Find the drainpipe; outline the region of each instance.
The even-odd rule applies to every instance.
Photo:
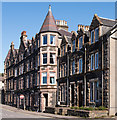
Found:
[[[102,107],[103,105],[103,36],[102,38]]]
[[[59,80],[57,80],[57,95],[56,106],[58,106],[58,102],[59,92]],[[59,79],[59,57],[57,57],[57,71],[58,75],[57,73],[57,79]]]
[[[67,55],[67,108],[69,105],[69,77],[68,79],[69,75],[69,52]]]
[[[25,100],[25,94],[24,97],[24,111],[26,109]]]
[[[85,48],[85,64],[84,77],[84,105],[86,108],[86,46]]]

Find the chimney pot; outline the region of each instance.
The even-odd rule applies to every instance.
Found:
[[[26,35],[26,31],[23,31],[21,34],[22,36],[25,35]]]

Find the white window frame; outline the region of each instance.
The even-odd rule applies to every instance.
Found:
[[[55,64],[55,60],[56,54],[55,53],[51,53],[49,54],[53,56],[51,57],[50,58],[50,64]],[[51,60],[52,58],[54,63],[51,63]]]
[[[44,43],[44,37],[46,36],[47,37],[47,34],[46,34],[42,36],[43,40],[43,45],[48,45],[46,44],[48,43],[48,39],[47,38],[47,43],[45,44]]]
[[[50,35],[50,45],[55,45],[55,35]],[[51,44],[51,36],[53,36],[53,44]]]
[[[48,57],[44,57],[44,54],[48,54],[46,53],[41,54],[43,55],[43,60],[42,58],[43,65],[48,64],[46,63],[48,62],[44,63],[44,58],[48,59],[46,58]]]
[[[54,77],[54,83],[49,83],[52,85],[56,84],[56,81],[55,72],[50,72],[50,77]]]
[[[47,72],[43,72],[42,75],[42,83],[41,81],[42,85],[46,85],[47,83],[44,83],[43,82],[43,77],[44,77],[48,78],[47,77]],[[47,82],[47,80],[46,78],[46,82]]]

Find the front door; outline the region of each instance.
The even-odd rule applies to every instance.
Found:
[[[45,107],[48,106],[48,94],[44,94],[45,100]]]
[[[73,107],[74,105],[74,85],[71,85],[71,101]]]
[[[83,98],[82,100],[83,96],[83,92],[82,87],[82,83],[79,83],[79,107],[83,106]]]

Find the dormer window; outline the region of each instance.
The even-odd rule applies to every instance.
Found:
[[[55,36],[51,35],[50,36],[50,43],[51,45],[55,45]]]
[[[75,50],[75,40],[73,40],[72,45],[72,52],[76,51]]]
[[[44,35],[43,38],[43,45],[46,45],[47,43],[47,35]]]
[[[96,28],[95,31],[95,42],[97,42],[99,37],[99,28]]]
[[[91,33],[91,44],[94,43],[94,30],[92,30]]]
[[[83,44],[83,37],[80,37],[79,40],[79,49],[81,49]]]

